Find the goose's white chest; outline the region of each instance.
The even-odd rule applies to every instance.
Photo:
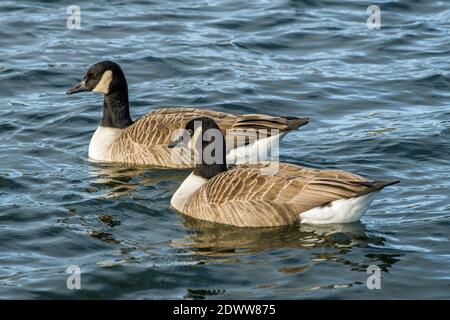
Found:
[[[180,212],[182,212],[185,205],[191,198],[194,193],[204,184],[209,180],[198,176],[193,173],[191,173],[184,181],[179,187],[172,197],[171,202],[171,206]]]
[[[99,126],[92,137],[89,145],[89,149],[88,154],[90,159],[100,161],[112,161],[111,147],[118,138],[122,133],[124,129],[113,128],[107,127]]]

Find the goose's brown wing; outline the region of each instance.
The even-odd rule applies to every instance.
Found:
[[[289,119],[282,117],[271,116],[262,114],[255,114],[235,115],[206,109],[184,108],[167,108],[154,111],[142,117],[126,130],[133,142],[149,146],[171,142],[168,133],[184,128],[187,122],[195,118],[203,116],[212,118],[227,135],[230,132],[261,129],[267,129],[269,133],[271,129],[275,129],[281,132],[285,132],[296,129],[300,126],[309,122],[308,118],[300,119]]]
[[[156,110],[140,118],[131,126],[127,128],[128,138],[134,142],[146,146],[153,146],[163,144],[168,144],[172,138],[172,133],[179,129],[183,129],[188,122],[193,119],[202,116],[206,116],[212,118],[218,123],[223,123],[227,124],[236,121],[236,117],[234,115],[208,110],[189,108],[166,108]]]
[[[111,153],[114,158],[114,161],[146,165],[151,165],[176,168],[192,168],[190,158],[183,161],[176,157],[172,159],[174,154],[168,146],[177,130],[183,129],[188,121],[200,116],[207,116],[213,118],[217,121],[233,122],[235,116],[220,112],[208,110],[185,108],[168,108],[164,109],[159,109],[149,113],[140,118],[132,125],[125,130],[112,147]]]
[[[292,130],[295,130],[309,122],[309,118],[295,118],[289,119],[285,117],[279,117],[260,114],[245,114],[237,117],[235,121],[230,126],[227,122],[228,127],[226,129],[226,137],[227,153],[232,149],[252,143],[258,140],[285,133]]]
[[[196,218],[239,226],[272,226],[295,223],[299,214],[315,207],[326,205],[335,200],[349,198],[377,190],[377,186],[362,177],[346,172],[335,170],[320,170],[279,163],[277,168],[275,163],[272,169],[268,164],[250,165],[245,165],[218,175],[210,180],[198,190],[184,208],[184,212]]]
[[[232,129],[236,130],[243,129],[269,129],[267,130],[275,129],[281,132],[285,132],[296,129],[303,125],[307,124],[310,120],[307,118],[283,117],[273,116],[262,114],[247,114],[243,115],[236,116],[236,120],[228,129]]]
[[[167,147],[176,131],[184,128],[187,122],[195,118],[203,116],[209,117],[215,120],[221,129],[226,133],[234,136],[239,135],[247,135],[246,130],[254,130],[255,128],[278,129],[283,132],[294,129],[303,124],[307,123],[307,120],[296,119],[290,120],[283,118],[264,115],[246,115],[238,116],[206,109],[184,108],[166,108],[153,111],[140,118],[132,125],[125,130],[112,147],[112,156],[114,161],[141,164],[146,164],[170,167],[192,167],[192,164],[180,165],[179,159],[174,162],[170,158],[172,150]],[[229,141],[227,136],[227,142],[230,146],[234,145]]]

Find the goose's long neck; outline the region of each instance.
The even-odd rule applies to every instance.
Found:
[[[134,123],[131,118],[129,109],[128,92],[126,86],[121,90],[117,91],[104,95],[103,117],[99,126],[108,127],[122,129],[129,126]]]
[[[202,156],[203,161],[195,166],[194,171],[193,169],[193,174],[199,176],[208,180],[222,172],[227,171],[226,154],[226,144],[225,139],[222,134],[220,137],[221,140],[221,144],[215,145],[214,153],[212,155],[206,154],[207,150],[206,146],[204,144],[202,151]],[[205,159],[209,156],[215,160],[212,164],[207,164],[212,162]],[[211,144],[217,143],[214,140]],[[211,151],[211,149],[208,150]]]
[[[205,153],[211,151],[211,149],[205,147],[210,143],[203,143],[202,148],[202,162],[196,165],[193,171],[180,186],[174,194],[171,200],[171,205],[182,213],[185,206],[197,190],[215,176],[223,172],[227,171],[225,138],[220,134],[221,144],[216,145],[212,155],[208,155]],[[214,158],[214,163],[209,164],[205,158],[210,156]],[[211,142],[213,145],[216,141]],[[217,130],[221,130],[218,127]]]
[[[173,195],[171,199],[171,206],[182,213],[186,204],[191,198],[196,191],[203,185],[208,182],[208,179],[198,176],[193,173],[191,173],[183,182],[178,188],[176,192]]]
[[[104,100],[103,116],[100,125],[97,129],[92,138],[89,147],[89,157],[94,160],[103,161],[112,161],[114,158],[111,152],[111,147],[122,133],[124,129],[133,124],[133,122],[130,116],[128,100],[128,94],[127,89],[123,91],[117,91],[105,95]]]
[[[216,164],[206,165],[198,164],[193,171],[182,183],[174,194],[171,200],[171,205],[176,209],[181,212],[183,212],[183,208],[189,200],[200,187],[209,181],[213,177],[218,174],[227,170],[226,162],[222,164]]]

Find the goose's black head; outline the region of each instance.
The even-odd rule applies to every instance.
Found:
[[[208,117],[199,117],[191,120],[186,124],[184,133],[169,144],[169,147],[172,148],[181,143],[197,153],[196,165],[193,172],[196,175],[208,179],[222,172],[227,170],[226,157],[226,148],[224,134],[214,120]]]
[[[129,111],[128,90],[126,78],[122,70],[118,64],[110,61],[104,61],[94,64],[89,68],[81,82],[67,91],[67,94],[70,94],[87,91],[100,92],[104,94],[104,100],[103,117],[100,125],[105,127],[120,128],[125,128],[133,124]]]
[[[80,92],[89,91],[100,92],[106,95],[116,92],[126,92],[128,91],[126,79],[123,72],[118,64],[110,61],[102,61],[93,65],[89,68],[81,82],[67,91],[67,94],[71,94]]]

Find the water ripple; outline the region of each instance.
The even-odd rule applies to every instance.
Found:
[[[0,32],[0,223],[0,298],[178,298],[190,299],[225,298],[373,298],[373,292],[366,289],[367,266],[377,264],[383,272],[383,288],[377,298],[448,298],[449,156],[449,101],[448,33],[450,9],[449,2],[387,1],[381,3],[382,27],[379,31],[366,29],[366,1],[254,1],[218,0],[153,2],[112,0],[108,1],[77,1],[82,11],[82,30],[66,29],[66,4],[59,1],[1,1],[2,28]],[[132,113],[135,118],[160,106],[192,106],[236,113],[262,113],[311,117],[311,123],[299,132],[290,133],[282,143],[281,159],[288,162],[316,167],[347,170],[376,179],[401,179],[401,183],[381,193],[360,223],[322,227],[297,226],[243,230],[191,220],[169,209],[170,197],[188,172],[89,163],[86,158],[89,139],[100,121],[102,106],[100,95],[65,96],[66,89],[79,81],[88,65],[104,59],[113,59],[124,67],[129,84]],[[74,292],[65,288],[67,265],[78,264],[83,271],[83,290]]]

